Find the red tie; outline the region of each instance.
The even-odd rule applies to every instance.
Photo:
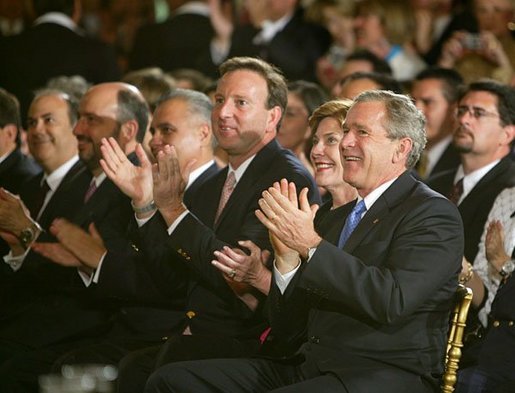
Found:
[[[217,223],[220,216],[235,187],[236,183],[236,179],[234,171],[231,171],[228,175],[224,184],[215,218],[215,224]]]

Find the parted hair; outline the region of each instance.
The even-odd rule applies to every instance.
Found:
[[[384,104],[386,111],[386,122],[384,125],[388,137],[392,140],[398,140],[404,138],[409,138],[413,145],[406,162],[406,168],[412,168],[416,164],[427,142],[425,127],[426,122],[424,116],[421,111],[417,109],[410,97],[402,94],[397,94],[390,91],[382,90],[369,90],[358,95],[354,100],[354,104],[362,102],[374,102],[378,101]]]

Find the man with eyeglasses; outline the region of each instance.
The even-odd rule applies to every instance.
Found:
[[[458,126],[453,135],[453,142],[461,157],[461,165],[456,169],[444,172],[428,181],[431,187],[457,203],[465,227],[465,246],[464,255],[467,261],[474,261],[486,219],[496,197],[503,189],[515,185],[515,166],[509,154],[515,134],[515,91],[512,87],[488,80],[482,80],[470,84],[459,97],[456,113]]]

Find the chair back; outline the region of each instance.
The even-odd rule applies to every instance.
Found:
[[[466,324],[467,316],[473,295],[472,290],[460,283],[456,292],[455,305],[451,314],[450,325],[445,361],[445,370],[442,379],[442,393],[453,393],[457,378],[457,373],[462,352],[464,331]]]

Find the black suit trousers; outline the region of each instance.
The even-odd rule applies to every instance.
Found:
[[[157,369],[165,365],[172,363],[200,359],[209,359],[222,357],[237,358],[252,356],[259,348],[258,340],[241,340],[229,337],[205,335],[175,335],[167,340],[166,344],[145,349],[131,353],[122,360],[119,365],[118,393],[139,393],[143,392],[145,384],[150,375]]]
[[[163,367],[148,380],[145,393],[182,392],[209,393],[220,392],[233,393],[256,392],[307,393],[315,392],[348,393],[347,390],[334,374],[320,375],[314,367],[308,367],[304,362],[301,366],[281,362],[277,362],[265,359],[217,359],[211,360],[177,363]]]

